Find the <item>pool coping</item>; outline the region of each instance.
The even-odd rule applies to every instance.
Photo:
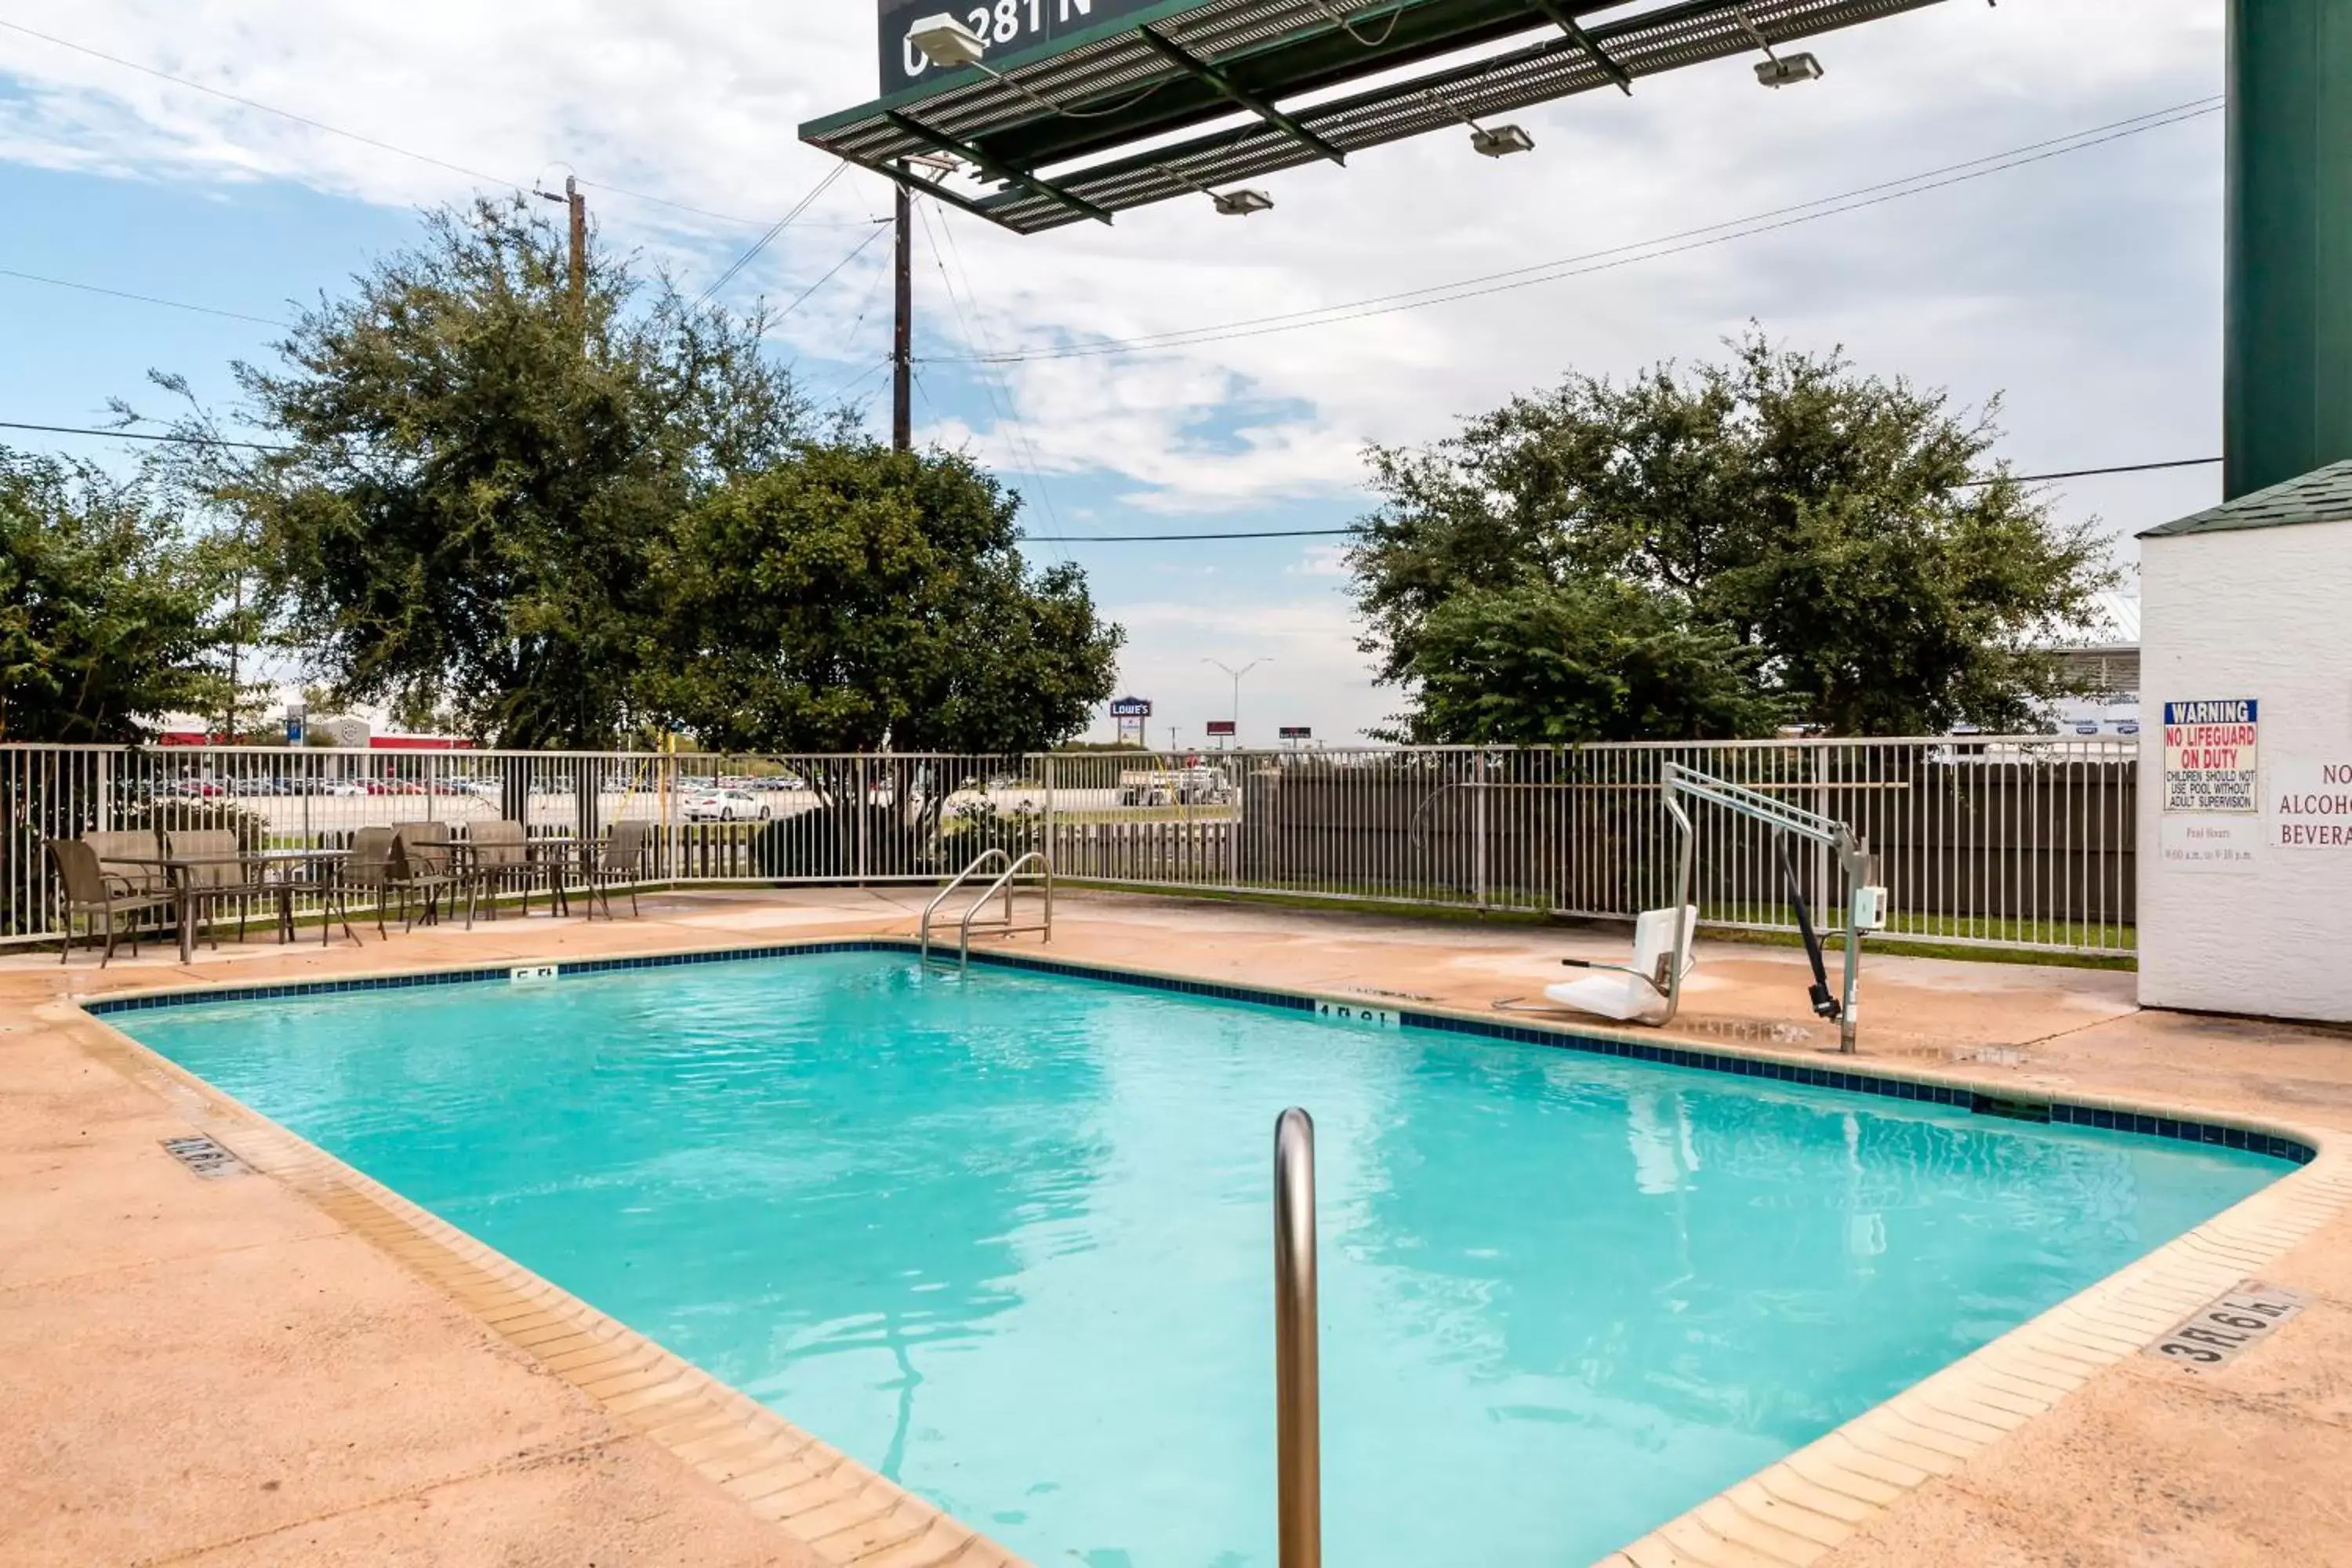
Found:
[[[972,952],[973,963],[1328,1016],[1337,1026],[1416,1027],[2036,1121],[2248,1150],[2288,1163],[2278,1178],[2238,1204],[1601,1560],[1605,1568],[1811,1564],[1905,1496],[2043,1413],[2100,1372],[2149,1348],[2182,1320],[2352,1209],[2352,1165],[2345,1135],[2275,1121],[2145,1100],[2029,1094],[1963,1073],[1877,1061],[1862,1070],[1823,1068],[1821,1054],[1745,1043],[1704,1044],[1669,1034],[1525,1021],[1388,997],[1223,984],[1169,972],[991,949]],[[445,1288],[479,1321],[637,1432],[649,1436],[829,1563],[865,1568],[1019,1565],[1026,1561],[751,1399],[331,1155],[126,1035],[110,1018],[160,1007],[504,981],[529,968],[540,978],[841,952],[917,952],[915,939],[874,934],[657,952],[618,957],[461,965],[257,984],[186,984],[83,998],[63,1007],[95,1025],[125,1076],[160,1085],[184,1115],[256,1169],[288,1184],[402,1263]]]

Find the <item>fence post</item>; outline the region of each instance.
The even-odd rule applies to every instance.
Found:
[[[871,786],[867,758],[861,754],[855,760],[856,840],[855,873],[857,881],[862,887],[867,879]]]
[[[1475,907],[1483,912],[1489,908],[1488,856],[1488,781],[1482,779],[1472,785],[1474,810],[1474,888]],[[1480,764],[1483,773],[1485,758],[1482,754]]]
[[[1049,752],[1044,757],[1045,800],[1044,810],[1044,849],[1047,858],[1049,874],[1057,851],[1056,808],[1057,757]]]

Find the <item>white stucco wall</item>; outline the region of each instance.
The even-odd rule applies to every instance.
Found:
[[[2322,764],[2352,770],[2352,521],[2144,539],[2141,581],[2143,609],[2142,761],[2137,862],[2140,999],[2146,1005],[2352,1021],[2352,818],[2330,816],[2336,804],[2310,797]],[[2237,871],[2189,870],[2165,858],[2165,704],[2238,700],[2258,701],[2261,813],[2245,830],[2253,858]],[[2279,841],[2283,796],[2296,791],[2297,826],[2333,821],[2342,831],[2297,834],[2324,846],[2290,847]],[[2185,823],[2215,824],[2214,816],[2175,814],[2172,838],[2179,844]]]

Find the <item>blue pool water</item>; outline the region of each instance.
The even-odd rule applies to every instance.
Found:
[[[1366,1030],[1265,1008],[997,968],[926,976],[900,954],[846,953],[564,978],[552,985],[477,984],[154,1010],[115,1020],[170,1058],[1037,1561],[1091,1568],[1226,1568],[1273,1563],[1270,1128],[1290,1103],[1318,1118],[1321,1202],[1327,1557],[1355,1568],[1454,1563],[1584,1565],[2248,1194],[2286,1168],[2261,1156],[1444,1034]]]

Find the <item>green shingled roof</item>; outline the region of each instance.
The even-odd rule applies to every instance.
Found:
[[[2222,505],[2146,531],[2138,537],[2154,538],[2352,521],[2352,459],[2314,470],[2299,478],[2247,495]]]

